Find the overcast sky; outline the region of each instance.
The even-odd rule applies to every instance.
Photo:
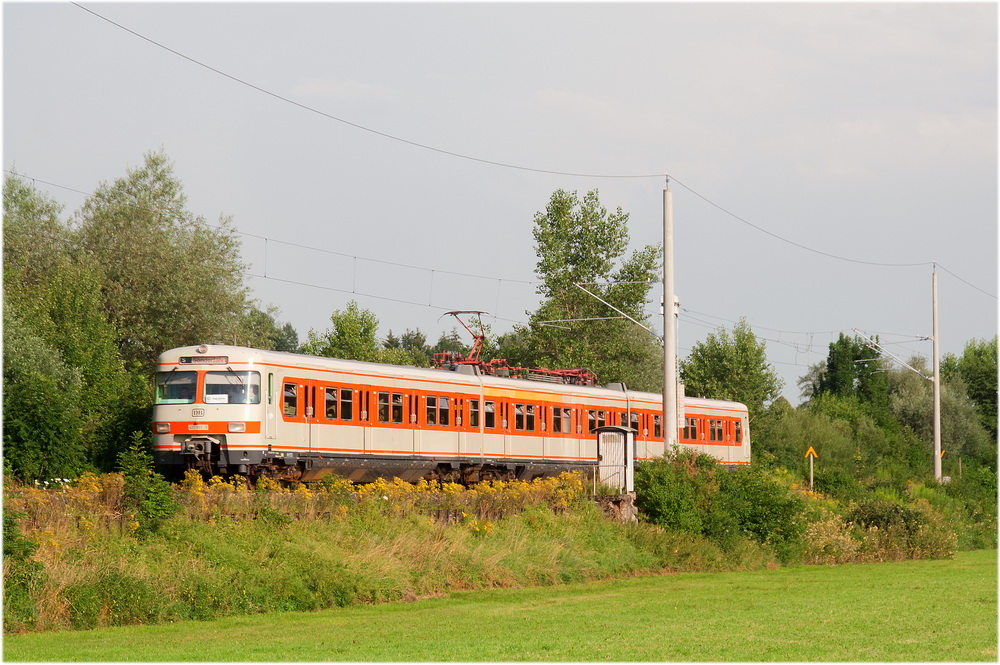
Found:
[[[73,3],[3,3],[3,161],[64,205],[67,219],[82,205],[85,193],[141,164],[145,152],[162,150],[172,159],[192,212],[213,223],[228,215],[242,235],[247,284],[264,307],[274,304],[301,335],[329,328],[329,315],[353,298],[379,317],[381,335],[418,327],[432,342],[455,325],[443,312],[454,309],[487,310],[495,333],[505,332],[536,308],[532,221],[555,190],[598,191],[605,206],[629,213],[633,246],[661,242],[663,173],[672,176],[681,359],[711,331],[745,317],[765,344],[793,405],[799,402],[796,382],[842,332],[871,331],[899,356],[931,355],[931,300],[932,262],[938,262],[941,352],[960,353],[971,338],[991,338],[997,331],[997,7],[996,3],[778,4],[653,3],[609,4],[84,3]]]

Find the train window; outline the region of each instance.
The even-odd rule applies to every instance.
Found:
[[[437,397],[432,395],[426,396],[426,425],[437,425]]]
[[[349,388],[342,388],[340,391],[340,419],[349,421],[353,419],[353,391]]]
[[[698,426],[699,420],[696,418],[687,418],[686,420],[687,424],[684,429],[684,433],[683,435],[685,439],[695,441],[699,439],[698,430]]]
[[[588,410],[588,432],[593,432],[596,427],[596,410]]]
[[[629,415],[629,426],[633,429],[635,429],[638,433],[639,429],[639,414],[636,412],[631,412]]]
[[[393,393],[392,396],[391,419],[393,423],[399,424],[403,423],[403,395],[400,393]]]
[[[562,431],[566,433],[573,433],[572,424],[572,410],[568,408],[562,408]]]
[[[525,430],[525,419],[524,404],[515,404],[515,430]]]
[[[439,424],[442,426],[448,426],[450,422],[449,410],[450,406],[449,402],[449,398],[441,396],[443,397],[439,397]]]
[[[622,427],[627,427],[627,420],[628,416],[626,412],[621,412],[619,415],[619,425]]]
[[[283,389],[283,412],[285,416],[293,416],[297,415],[298,392],[298,386],[296,383],[285,383]]]
[[[338,408],[338,389],[335,387],[327,387],[324,389],[325,399],[325,412],[327,420],[334,420],[337,418]]]
[[[158,372],[156,378],[156,404],[186,404],[193,403],[195,399],[197,386],[197,373],[192,371],[174,371],[167,372]]]
[[[496,425],[495,412],[495,401],[484,401],[484,427],[490,429],[494,429]]]
[[[525,409],[526,423],[526,431],[535,431],[535,405],[526,405]]]
[[[559,407],[552,407],[552,429],[553,433],[562,433],[562,417],[561,419],[562,409]]]
[[[606,424],[606,414],[604,410],[598,410],[597,413],[597,423],[598,427],[604,427]]]
[[[654,414],[653,418],[654,424],[653,438],[659,438],[662,436],[661,431],[661,414]]]
[[[377,418],[378,422],[383,423],[389,422],[389,392],[378,392],[377,397]]]
[[[723,441],[722,424],[722,420],[709,419],[709,440],[715,442],[719,442]]]
[[[742,443],[742,422],[739,420],[735,420],[734,423],[735,442],[739,444]]]
[[[469,423],[470,427],[477,428],[479,427],[479,400],[475,399],[470,399],[470,410]]]
[[[238,372],[231,370],[225,371],[211,371],[206,373],[204,385],[204,402],[209,403],[229,403],[256,404],[260,403],[260,372],[250,371]]]

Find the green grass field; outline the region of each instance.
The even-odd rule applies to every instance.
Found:
[[[542,588],[461,593],[417,602],[355,607],[311,613],[285,613],[155,626],[5,636],[2,655],[6,661],[783,661],[997,661],[997,554],[995,550],[959,553],[954,560],[927,560],[831,567],[803,566],[753,572],[671,575]]]

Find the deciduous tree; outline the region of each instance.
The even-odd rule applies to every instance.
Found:
[[[173,173],[173,166],[164,153],[147,153],[142,166],[128,171],[124,177],[102,185],[85,201],[78,218],[80,247],[101,267],[101,298],[108,319],[117,332],[118,345],[126,362],[151,372],[156,356],[166,348],[205,342],[231,342],[240,325],[248,300],[248,291],[243,282],[240,244],[229,218],[221,217],[217,228],[208,226],[203,218],[189,211],[182,185]]]
[[[887,368],[878,351],[867,346],[860,337],[851,338],[841,332],[837,341],[830,344],[825,369],[819,376],[818,393],[831,393],[842,396],[856,395],[860,401],[869,405],[873,414],[880,418],[887,416],[888,400],[888,381],[886,373]]]
[[[402,348],[386,348],[378,339],[378,319],[372,311],[360,307],[356,301],[350,300],[345,310],[335,310],[331,315],[332,327],[321,333],[311,329],[301,351],[313,355],[401,365],[417,365],[426,366],[426,358],[420,354],[412,353]]]
[[[4,311],[12,320],[11,328],[4,331],[5,350],[14,358],[23,357],[21,345],[28,344],[33,355],[52,353],[57,357],[47,366],[63,368],[57,374],[75,373],[80,383],[79,391],[72,392],[82,402],[75,406],[79,438],[69,433],[64,437],[67,448],[81,445],[87,462],[106,469],[113,462],[115,451],[110,449],[115,436],[131,422],[146,396],[145,385],[127,372],[116,344],[116,331],[106,317],[100,297],[101,271],[91,256],[77,248],[73,232],[58,218],[62,208],[14,174],[4,180]],[[18,394],[18,390],[29,389],[28,384],[13,381],[4,387],[10,405],[27,396]],[[12,409],[5,410],[4,420],[25,417]],[[21,426],[19,435],[27,436],[29,430]],[[75,455],[67,449],[67,457]]]
[[[501,351],[515,364],[563,368],[586,367],[595,372],[603,382],[622,381],[634,389],[659,390],[663,374],[652,371],[662,353],[655,336],[620,318],[619,310],[641,322],[646,322],[645,309],[661,255],[660,247],[650,245],[634,251],[625,259],[629,242],[628,215],[619,208],[612,214],[601,204],[597,190],[591,191],[579,198],[576,192],[557,191],[553,193],[545,210],[535,214],[536,273],[541,280],[538,291],[544,299],[531,318],[527,329],[508,336],[501,344]],[[581,285],[597,297],[586,294],[576,285]]]
[[[963,380],[968,398],[977,410],[981,424],[995,440],[997,436],[998,368],[998,339],[995,335],[992,340],[974,339],[967,343],[961,356],[947,355],[942,359],[942,374],[946,376],[958,376]]]
[[[714,333],[709,333],[705,341],[694,344],[687,359],[680,362],[680,375],[685,385],[685,394],[709,398],[733,400],[746,404],[752,417],[762,414],[766,406],[778,397],[783,384],[774,369],[767,361],[764,342],[757,340],[745,319],[741,319],[734,327],[732,335],[722,326]]]

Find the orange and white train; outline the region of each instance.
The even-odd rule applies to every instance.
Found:
[[[544,382],[485,375],[472,365],[459,365],[453,371],[381,364],[218,345],[203,345],[167,350],[158,359],[154,413],[154,454],[158,467],[173,476],[191,467],[212,474],[241,474],[309,482],[332,472],[360,483],[391,476],[411,481],[423,478],[469,482],[487,479],[529,479],[569,470],[590,469],[598,464],[596,428],[612,424],[635,430],[635,457],[644,461],[664,455],[665,447],[661,423],[662,400],[659,394],[631,391],[620,383],[602,387]],[[726,465],[746,465],[751,460],[747,407],[735,402],[686,397],[679,418],[678,445],[712,455]]]

